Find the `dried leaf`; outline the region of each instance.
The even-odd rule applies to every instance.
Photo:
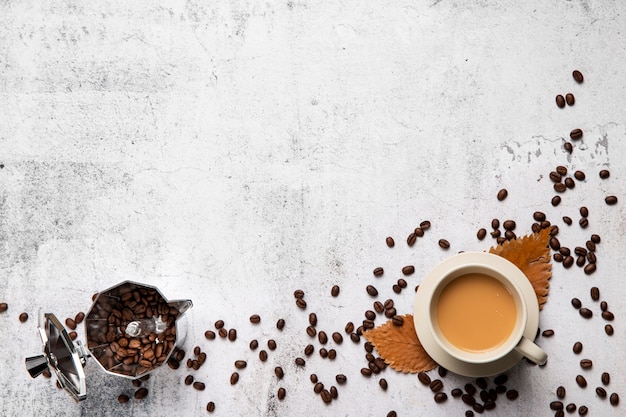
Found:
[[[415,329],[412,315],[408,314],[403,316],[404,322],[402,326],[396,326],[390,320],[383,324],[373,329],[363,333],[364,337],[376,348],[379,354],[385,361],[390,366],[395,370],[405,373],[413,373],[430,370],[436,367],[437,363],[429,356],[423,348],[417,336]]]
[[[550,237],[550,228],[546,228],[536,233],[505,242],[495,247],[490,248],[489,252],[503,257],[514,264],[527,276],[533,287],[537,297],[540,310],[547,300],[549,289],[549,280],[551,277],[550,249],[548,245]]]

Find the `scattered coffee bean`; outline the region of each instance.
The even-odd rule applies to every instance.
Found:
[[[422,384],[426,385],[430,385],[431,383],[431,379],[429,375],[425,372],[424,373],[423,371],[418,373],[418,379]]]
[[[581,129],[577,128],[578,129],[573,129],[570,133],[570,138],[573,140],[577,140],[581,139],[583,135],[583,131]]]
[[[128,402],[129,401],[129,397],[127,395],[123,394],[120,394],[117,399],[120,404],[123,404]]]
[[[511,389],[506,392],[506,397],[510,400],[514,400],[518,398],[519,396],[519,395],[518,391],[514,389]]]
[[[388,388],[388,383],[386,379],[385,378],[381,378],[379,381],[379,385],[381,388],[382,389],[386,391]]]
[[[582,255],[576,258],[576,264],[578,267],[582,267],[585,265],[586,261],[586,257]]]
[[[255,350],[258,348],[258,341],[255,339],[253,339],[250,343],[249,345],[250,349],[254,351]]]
[[[299,289],[294,291],[294,297],[297,299],[302,299],[304,296],[305,295],[303,290],[302,290]]]
[[[414,235],[415,233],[416,237],[423,237],[425,233],[424,234],[424,229],[420,228],[422,227],[417,227],[414,231]]]
[[[573,150],[573,146],[571,142],[566,141],[563,145],[565,150],[570,154],[572,154]]]
[[[565,256],[562,263],[565,268],[570,268],[574,263],[574,258],[571,256]]]
[[[298,356],[295,360],[295,364],[298,366],[302,367],[305,366],[306,362],[303,358],[299,357]]]
[[[574,413],[576,411],[577,407],[574,403],[569,403],[566,407],[567,412],[570,413]]]
[[[602,318],[608,321],[613,321],[614,319],[614,314],[611,312],[607,310],[606,311],[602,311],[602,315],[601,313]]]
[[[234,363],[235,368],[239,369],[243,369],[247,367],[247,362],[244,360],[236,360]]]
[[[230,385],[236,385],[239,380],[239,373],[237,372],[233,372],[230,377]]]
[[[554,330],[550,329],[549,329],[542,331],[542,336],[545,337],[552,337],[554,334]]]
[[[587,308],[586,307],[582,307],[579,311],[579,314],[584,318],[588,319],[592,317],[593,316],[593,312]]]
[[[619,395],[616,393],[612,393],[610,396],[610,404],[614,406],[617,406],[619,403]]]
[[[557,195],[555,195],[551,200],[551,204],[556,207],[557,206],[561,203],[561,197]]]
[[[386,245],[390,248],[394,247],[395,246],[395,242],[393,238],[390,236],[386,238]]]
[[[445,239],[441,239],[438,241],[438,245],[443,249],[448,249],[450,246],[450,242]]]
[[[336,382],[341,385],[345,384],[347,381],[347,377],[343,374],[337,374],[335,378]]]
[[[565,186],[569,189],[571,189],[575,188],[575,183],[573,179],[569,177],[564,180],[564,182]]]
[[[185,385],[190,385],[194,382],[194,378],[193,375],[187,375],[184,381]]]
[[[411,247],[415,244],[417,237],[416,233],[412,232],[407,238],[407,245]]]
[[[568,106],[573,106],[575,103],[575,98],[573,94],[571,93],[567,93],[565,97],[566,102]]]
[[[583,74],[578,70],[574,70],[572,74],[573,77],[576,82],[580,84],[581,83],[583,83],[584,79]]]
[[[372,374],[372,373],[371,369],[367,368],[361,368],[360,372],[361,372],[362,375],[366,377],[370,377]]]
[[[306,301],[303,299],[300,298],[296,300],[296,306],[301,309],[306,309],[307,305]]]
[[[573,223],[571,218],[567,216],[563,216],[562,219],[565,224],[570,225]]]
[[[3,302],[4,303],[0,303],[0,313],[6,312],[8,309],[8,304]]]
[[[557,173],[558,173],[563,176],[567,174],[568,172],[568,171],[567,167],[563,166],[564,165],[560,165],[555,168]]]
[[[402,272],[405,276],[412,275],[415,271],[415,267],[412,265],[408,265],[402,268]]]
[[[226,323],[222,320],[218,320],[214,323],[215,329],[217,329],[218,330],[224,328],[225,324]]]
[[[551,171],[549,175],[550,180],[555,183],[560,183],[562,180],[562,175],[559,173],[555,171]]]
[[[374,286],[370,285],[369,284],[366,288],[367,293],[371,296],[376,296],[378,295],[378,291]]]
[[[573,352],[576,354],[578,354],[582,352],[583,346],[581,342],[575,342],[573,346]]]
[[[340,291],[340,287],[338,285],[334,285],[331,289],[331,296],[333,297],[337,297],[339,295]]]
[[[607,397],[607,393],[605,389],[601,387],[596,387],[596,389],[595,390],[597,395],[601,398],[605,398]]]
[[[588,407],[584,406],[580,406],[578,410],[579,415],[582,416],[587,415],[588,411]]]
[[[577,375],[576,378],[576,382],[581,388],[585,388],[587,386],[587,382],[585,378],[581,375]]]
[[[601,380],[602,382],[605,386],[609,385],[610,381],[610,374],[607,372],[603,372],[601,376]]]
[[[560,108],[564,108],[566,103],[564,98],[563,95],[559,94],[555,97],[556,105]]]
[[[491,220],[491,223],[492,229],[496,230],[500,227],[500,223],[499,219],[495,218]]]
[[[509,230],[511,231],[515,229],[516,227],[516,222],[513,220],[507,220],[503,222],[503,226],[505,230]]]
[[[252,314],[254,315],[250,316],[250,322],[254,324],[256,324],[260,323],[261,319],[259,315],[257,314]]]
[[[599,177],[602,179],[608,179],[610,176],[610,171],[604,169],[599,172]]]
[[[577,309],[581,308],[582,304],[582,303],[579,299],[574,297],[571,301],[572,306]]]
[[[445,402],[448,398],[446,393],[444,392],[437,392],[434,396],[434,401],[439,404]]]
[[[353,322],[349,322],[345,324],[344,330],[346,334],[350,334],[353,333],[354,329],[354,324]]]
[[[286,390],[284,387],[280,387],[277,392],[277,398],[282,401],[283,400],[285,399],[286,395]]]
[[[428,230],[431,226],[431,222],[429,220],[425,220],[420,223],[420,228],[422,228],[424,230]]]
[[[563,183],[562,183],[558,182],[560,183],[555,183],[553,187],[556,192],[561,193],[565,192],[567,190],[567,186]]]
[[[580,364],[581,368],[586,369],[590,369],[592,366],[593,365],[592,360],[588,359],[582,359],[580,362]]]
[[[461,397],[462,401],[467,405],[469,406],[473,406],[474,405],[476,401],[474,397],[469,394],[463,394]]]
[[[477,232],[477,238],[482,241],[486,236],[487,232],[485,228],[480,228]]]
[[[556,391],[557,398],[561,399],[565,398],[566,392],[566,391],[565,387],[561,386],[559,386]]]
[[[393,325],[398,326],[398,327],[403,325],[404,324],[404,320],[402,316],[397,315],[393,317],[392,320]]]
[[[379,277],[383,275],[384,273],[384,269],[381,267],[376,267],[373,271],[374,276]]]
[[[216,335],[214,331],[208,330],[204,333],[205,338],[209,340],[214,340],[216,337]]]
[[[283,319],[279,319],[276,324],[277,329],[282,331],[285,326],[285,320]]]
[[[550,404],[550,409],[553,410],[561,410],[564,408],[564,404],[560,401],[552,401]]]
[[[394,284],[392,287],[392,290],[395,292],[393,293],[400,294],[402,290],[402,289],[398,284]]]
[[[235,341],[237,338],[237,333],[236,329],[230,329],[228,332],[228,339],[231,341]]]
[[[599,288],[594,286],[590,290],[591,299],[594,301],[598,301],[600,297],[600,295]]]
[[[386,417],[397,417],[397,413],[393,410],[388,412]]]
[[[29,316],[26,312],[24,312],[19,315],[19,320],[21,323],[25,323],[28,320]]]
[[[605,199],[605,203],[608,205],[615,205],[618,201],[617,197],[613,195],[609,196],[608,195]]]
[[[503,201],[508,196],[508,192],[506,189],[502,189],[498,191],[497,196],[498,201]]]
[[[581,216],[581,217],[585,218],[588,217],[589,213],[589,211],[587,207],[585,206],[583,206],[579,208],[579,212]]]
[[[597,268],[596,264],[594,263],[588,263],[584,268],[584,273],[588,275],[589,275],[595,272]]]
[[[140,400],[146,398],[149,392],[148,389],[142,387],[135,391],[134,396],[134,398]]]
[[[262,349],[259,353],[259,359],[263,362],[267,361],[268,357],[268,355],[267,351],[263,350]]]
[[[337,344],[342,344],[343,340],[343,336],[338,332],[333,332],[332,337],[333,341]]]
[[[560,241],[555,237],[551,237],[549,241],[549,245],[553,250],[558,251],[560,248]]]
[[[304,350],[304,354],[307,356],[309,356],[313,354],[315,349],[313,345],[312,344],[308,344],[305,348]]]
[[[472,396],[476,393],[476,389],[473,384],[469,383],[468,383],[464,386],[466,393]]]
[[[443,388],[443,383],[441,380],[437,379],[431,382],[429,386],[432,392],[438,392],[442,390]]]
[[[213,401],[209,401],[211,402],[208,402],[206,408],[207,412],[212,413],[215,411],[215,403]]]

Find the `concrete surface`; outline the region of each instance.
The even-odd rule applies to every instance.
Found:
[[[216,402],[215,416],[385,416],[392,409],[400,416],[462,416],[466,407],[456,398],[438,406],[416,377],[385,370],[379,377],[363,378],[358,370],[366,364],[363,347],[345,340],[334,362],[314,354],[300,370],[293,363],[311,340],[306,334],[307,312],[317,312],[320,330],[341,331],[348,320],[359,322],[372,302],[364,286],[375,283],[382,299],[394,297],[399,313],[411,313],[415,286],[432,266],[459,250],[485,250],[495,241],[477,241],[476,229],[489,226],[493,217],[515,219],[519,236],[530,231],[533,211],[542,210],[561,228],[560,241],[574,249],[594,233],[601,235],[597,273],[586,277],[580,268],[555,265],[550,298],[540,318],[541,329],[553,328],[556,336],[537,340],[551,356],[544,368],[521,363],[510,371],[508,386],[520,390],[518,401],[499,400],[491,416],[554,415],[549,406],[560,384],[568,389],[565,401],[587,406],[593,416],[624,415],[623,404],[616,408],[594,394],[604,370],[613,377],[606,391],[626,397],[624,274],[625,198],[626,3],[615,1],[375,1],[355,2],[167,1],[99,2],[4,0],[0,5],[0,299],[10,305],[0,320],[5,337],[0,345],[0,416],[201,416],[208,401]],[[77,404],[54,386],[54,380],[29,378],[22,360],[41,351],[35,317],[39,308],[63,319],[90,308],[92,294],[127,278],[158,286],[168,298],[191,298],[195,304],[188,316],[187,356],[197,344],[208,353],[207,363],[193,374],[208,385],[202,393],[182,384],[188,369],[160,370],[145,384],[151,392],[146,400],[117,404],[116,397],[135,390],[129,381],[104,375],[92,361],[87,363],[88,400]],[[565,193],[559,207],[549,205],[554,192],[547,174],[559,164],[586,172],[587,178]],[[325,406],[308,379],[313,371],[328,388],[338,372],[349,377],[334,403]],[[614,337],[605,336],[599,307],[588,294],[594,284],[616,316]],[[218,318],[239,332],[236,342],[203,338]],[[263,364],[247,346],[254,337],[264,346],[273,337],[279,346]],[[406,263],[417,266],[407,289],[397,296],[391,288]],[[432,221],[432,229],[411,249],[404,242],[408,234],[424,219]],[[584,137],[568,155],[562,145],[573,127],[583,129]],[[581,319],[569,303],[574,295],[595,312],[592,320]],[[237,386],[228,383],[235,359],[249,360]],[[575,106],[558,110],[553,97],[570,92],[576,95]],[[590,208],[589,227],[583,230],[577,224],[581,204]],[[469,381],[450,374],[443,379],[446,392]],[[293,290],[306,291],[307,311],[295,307]],[[573,69],[581,69],[586,81],[578,86],[570,76]],[[578,373],[586,376],[590,386],[581,390],[573,380]],[[583,355],[575,356],[570,348],[577,339],[584,343]],[[377,281],[370,272],[378,265],[389,271]],[[621,198],[616,207],[603,204],[609,193]],[[580,370],[579,359],[593,359],[592,370]],[[495,193],[505,186],[510,197],[498,203]],[[282,382],[273,375],[276,364],[286,369]],[[436,246],[441,237],[452,242],[448,252]],[[601,182],[597,172],[607,167],[612,177]],[[334,283],[343,289],[337,299],[329,296]],[[288,323],[281,333],[273,325],[279,317]],[[385,236],[396,237],[396,248],[386,248]],[[256,312],[263,318],[255,327],[247,319]],[[275,397],[280,385],[288,391],[283,402]],[[32,318],[21,325],[17,316],[25,310]],[[386,393],[378,385],[381,375],[390,382]],[[560,219],[566,214],[575,221],[569,228]]]

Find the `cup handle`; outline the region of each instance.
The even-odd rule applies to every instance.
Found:
[[[522,354],[527,358],[533,362],[539,365],[544,365],[547,360],[547,353],[534,343],[527,338],[523,336],[515,349]]]

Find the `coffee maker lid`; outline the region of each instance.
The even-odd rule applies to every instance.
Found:
[[[43,343],[43,355],[26,358],[26,367],[33,378],[39,375],[47,369],[53,371],[60,386],[68,392],[77,402],[86,399],[86,386],[84,369],[86,353],[80,341],[74,344],[63,325],[54,314],[46,313],[42,318],[40,314],[39,327],[39,333]]]

